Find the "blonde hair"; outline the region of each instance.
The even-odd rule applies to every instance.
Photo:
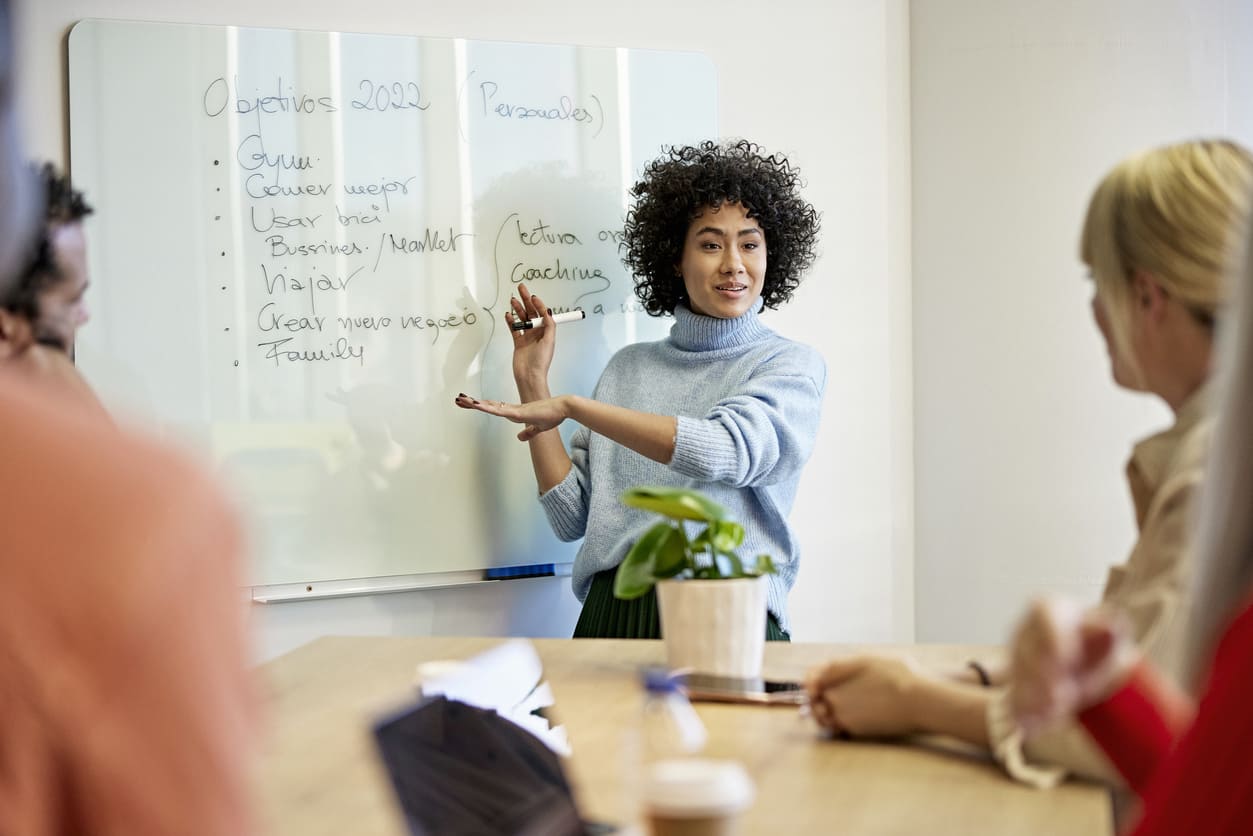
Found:
[[[1126,366],[1137,379],[1142,375],[1130,346],[1129,322],[1133,307],[1133,279],[1140,270],[1156,279],[1168,295],[1180,302],[1202,323],[1212,324],[1227,297],[1226,279],[1233,231],[1241,229],[1249,214],[1250,188],[1253,184],[1253,154],[1234,142],[1222,140],[1197,140],[1152,149],[1126,159],[1109,172],[1096,189],[1090,200],[1080,242],[1080,258],[1090,269],[1109,327],[1111,341]]]
[[[1253,590],[1253,410],[1253,221],[1246,224],[1242,257],[1232,275],[1236,284],[1230,321],[1224,323],[1219,346],[1217,418],[1205,481],[1202,487],[1196,541],[1196,579],[1187,656],[1192,682],[1198,687],[1203,685],[1199,678],[1209,669],[1218,635]]]

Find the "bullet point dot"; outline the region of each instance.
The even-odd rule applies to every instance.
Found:
[[[213,161],[213,165],[217,166],[218,164],[219,166],[219,160],[214,159],[216,160]]]
[[[221,190],[220,186],[215,189],[215,191],[220,192]]]
[[[228,288],[225,286],[221,286],[221,290],[225,291]]]
[[[221,256],[225,257],[226,253],[225,251],[221,251]]]
[[[230,330],[230,328],[229,327],[225,327],[224,330],[224,332],[229,332]]]
[[[220,220],[221,216],[219,215],[215,215],[214,219],[216,220],[214,221]]]

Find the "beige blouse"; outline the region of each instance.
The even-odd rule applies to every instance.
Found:
[[[1174,426],[1136,444],[1126,469],[1140,534],[1126,562],[1110,569],[1101,604],[1117,609],[1127,618],[1135,639],[1150,660],[1179,684],[1183,673],[1182,649],[1189,618],[1186,585],[1192,568],[1191,532],[1193,499],[1199,488],[1212,429],[1207,407],[1209,386],[1196,391],[1177,414]],[[1123,780],[1078,723],[1065,724],[1024,744],[1010,716],[1007,695],[1002,689],[989,705],[987,721],[994,754],[1012,777],[1037,786],[1052,786],[1068,772],[1117,783]]]

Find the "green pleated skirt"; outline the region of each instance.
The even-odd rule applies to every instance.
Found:
[[[613,593],[615,569],[598,572],[593,579],[573,634],[573,638],[622,638],[655,639],[661,638],[660,621],[655,587],[639,598],[630,600],[617,599]],[[766,641],[790,641],[790,635],[782,630],[774,614],[768,613],[766,628]]]

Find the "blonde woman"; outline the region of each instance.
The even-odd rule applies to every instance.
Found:
[[[1011,693],[1016,717],[1026,728],[1036,728],[1076,714],[1143,800],[1133,829],[1136,835],[1248,833],[1253,822],[1253,763],[1248,754],[1253,738],[1253,580],[1253,420],[1253,232],[1251,226],[1239,289],[1240,302],[1233,329],[1225,336],[1225,388],[1215,431],[1213,460],[1203,493],[1197,552],[1197,591],[1188,646],[1190,671],[1204,673],[1187,679],[1201,685],[1199,703],[1177,690],[1147,663],[1119,620],[1099,611],[1080,617],[1076,608],[1056,603],[1036,604],[1020,628],[1013,645]]]
[[[1140,536],[1125,563],[1111,567],[1102,602],[1127,621],[1131,639],[1171,677],[1179,678],[1187,613],[1185,582],[1190,570],[1189,521],[1212,426],[1206,416],[1215,320],[1227,296],[1226,275],[1232,229],[1242,228],[1249,213],[1249,191],[1253,181],[1253,157],[1242,147],[1227,141],[1194,141],[1155,149],[1124,160],[1103,179],[1090,200],[1079,252],[1094,282],[1093,315],[1108,348],[1114,381],[1121,387],[1158,395],[1175,414],[1174,426],[1137,444],[1126,468]],[[1015,778],[1038,785],[1054,784],[1067,771],[1118,782],[1118,774],[1081,729],[1072,724],[1039,736],[1024,746],[1017,724],[1012,721],[1002,673],[974,661],[963,674],[946,676],[923,671],[905,661],[876,657],[838,659],[811,673],[808,683],[816,720],[826,728],[857,736],[887,736],[917,733],[950,734],[989,749]]]

